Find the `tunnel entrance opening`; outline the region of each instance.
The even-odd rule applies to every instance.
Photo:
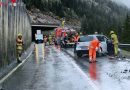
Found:
[[[41,30],[41,32],[43,35],[47,35],[55,31],[53,30],[59,26],[57,25],[34,25],[34,24],[30,27],[32,27],[32,42],[36,41],[35,40],[35,35],[37,31],[37,30]]]

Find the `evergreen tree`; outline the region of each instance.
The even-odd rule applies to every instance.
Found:
[[[125,21],[125,17],[129,10],[125,7],[118,5],[110,0],[93,0],[93,2],[90,0],[23,0],[26,4],[28,9],[34,6],[42,11],[52,12],[56,15],[60,17],[66,17],[68,19],[78,19],[82,18],[81,22],[82,24],[81,29],[84,33],[85,32],[89,34],[93,34],[96,31],[104,33],[108,32],[111,29],[109,28],[114,26],[120,33],[119,29],[120,31],[122,24],[123,23],[120,23]],[[126,29],[128,28],[126,27],[125,27]],[[124,37],[126,36],[121,36]]]
[[[81,31],[84,33],[86,33],[88,28],[88,24],[87,21],[85,14],[81,20]]]
[[[128,15],[127,15],[124,27],[122,35],[122,42],[125,43],[130,43],[130,16]]]

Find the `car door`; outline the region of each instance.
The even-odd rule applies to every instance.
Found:
[[[106,44],[107,41],[105,37],[106,36],[101,35],[103,36],[97,36],[98,40],[101,42],[100,45],[103,53],[107,53],[107,42]]]

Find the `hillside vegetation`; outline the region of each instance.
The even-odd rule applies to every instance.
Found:
[[[126,19],[127,13],[130,11],[124,6],[119,5],[114,2],[110,0],[23,0],[26,4],[28,9],[37,8],[41,10],[42,11],[47,12],[51,12],[55,14],[55,15],[60,17],[61,18],[65,17],[67,19],[76,19],[81,21],[81,31],[88,34],[93,33],[96,31],[98,31],[100,33],[109,34],[107,33],[111,30],[115,30],[120,36],[122,34],[121,32],[125,25],[124,24],[124,23]],[[121,36],[124,37],[123,35]]]

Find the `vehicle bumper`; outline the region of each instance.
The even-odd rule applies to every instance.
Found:
[[[43,43],[43,40],[35,40],[35,43],[39,44],[37,43]]]
[[[87,54],[89,54],[89,51],[87,50],[76,50],[76,53]]]

